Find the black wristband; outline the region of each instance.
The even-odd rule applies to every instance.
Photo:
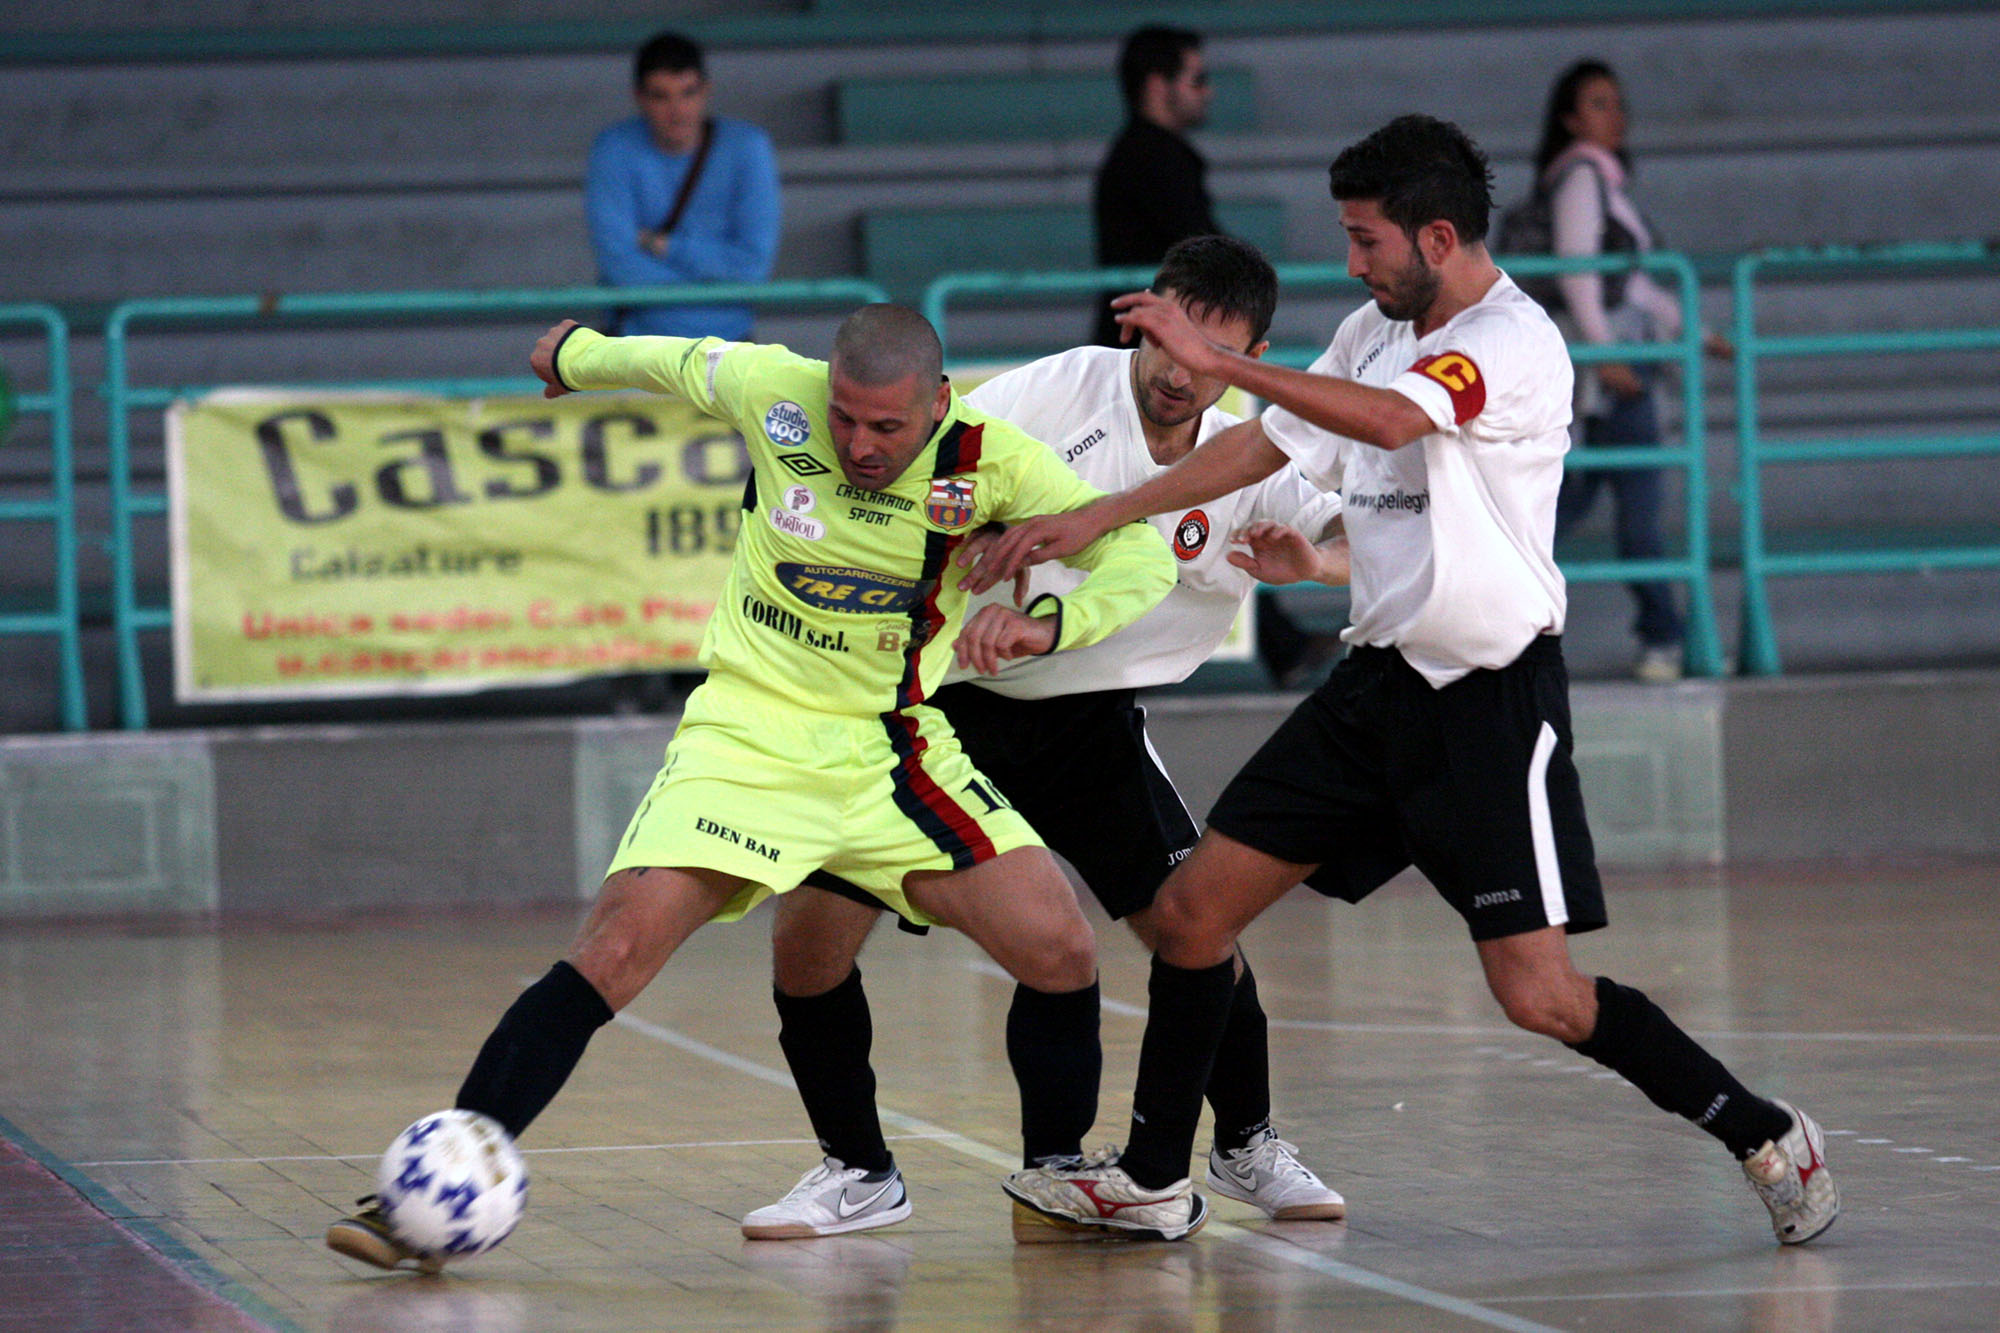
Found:
[[[571,336],[583,327],[579,324],[574,326],[563,335],[553,351],[551,357],[551,369],[555,376],[560,387],[574,392],[579,390],[564,379],[560,372],[559,363],[561,350]]]
[[[1056,609],[1054,616],[1049,618],[1055,621],[1055,636],[1050,649],[1036,655],[1048,655],[1058,650],[1061,645],[1063,622],[1063,603],[1060,597],[1052,593],[1043,593],[1032,600],[1025,609],[1024,613],[1033,616],[1038,608],[1045,602],[1054,602]]]

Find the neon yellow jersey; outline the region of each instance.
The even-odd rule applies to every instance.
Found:
[[[557,372],[564,385],[579,389],[640,388],[681,397],[738,430],[748,445],[753,473],[730,573],[703,639],[700,662],[713,673],[726,673],[801,708],[868,716],[906,708],[925,700],[947,671],[968,600],[950,563],[961,541],[985,523],[1074,509],[1102,494],[1076,477],[1049,448],[1008,423],[968,407],[954,393],[946,418],[900,478],[878,492],[846,484],[827,423],[828,365],[776,346],[664,337],[609,338],[579,327],[557,349]],[[1059,650],[1097,642],[1150,610],[1174,584],[1174,560],[1154,528],[1140,522],[1108,533],[1069,561],[1091,573],[1071,594],[1039,602],[1034,613],[1057,616]]]

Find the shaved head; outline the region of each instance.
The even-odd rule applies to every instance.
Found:
[[[923,315],[907,307],[884,303],[863,306],[845,319],[836,333],[828,374],[828,422],[844,475],[851,485],[876,491],[895,482],[922,450],[950,410],[951,391],[942,374],[942,349],[935,331]]]
[[[928,396],[942,378],[942,346],[934,329],[921,313],[901,305],[878,303],[861,307],[845,319],[835,335],[831,360],[834,372],[860,386],[884,386],[915,377],[919,392]]]

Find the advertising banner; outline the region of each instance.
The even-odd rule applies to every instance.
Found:
[[[643,394],[476,400],[235,389],[176,404],[166,414],[176,698],[192,702],[436,693],[568,681],[592,675],[691,668],[729,562],[750,464],[741,438],[681,401]]]

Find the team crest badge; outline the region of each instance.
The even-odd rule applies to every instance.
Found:
[[[1177,558],[1185,562],[1195,559],[1205,547],[1210,533],[1210,524],[1207,515],[1199,508],[1186,513],[1175,526],[1172,548]]]
[[[955,476],[932,480],[925,511],[927,517],[936,527],[947,530],[961,529],[971,523],[975,512],[973,494],[976,480],[971,477]]]

